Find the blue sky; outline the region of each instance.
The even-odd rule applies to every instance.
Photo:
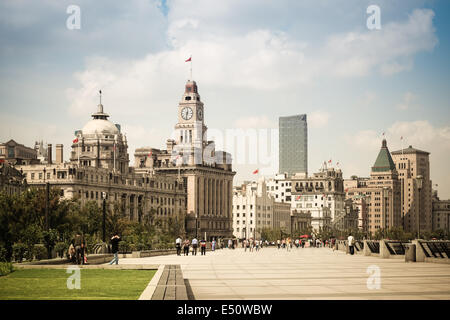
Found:
[[[205,119],[210,131],[240,128],[248,130],[277,128],[278,116],[307,113],[309,122],[309,172],[315,172],[324,160],[339,161],[346,177],[354,174],[368,176],[381,144],[381,133],[385,132],[391,150],[401,149],[400,136],[404,136],[406,145],[431,152],[431,176],[442,198],[450,198],[450,109],[449,105],[450,5],[448,1],[401,0],[279,1],[255,0],[243,1],[233,0],[214,2],[205,0],[163,1],[19,1],[8,0],[0,2],[0,112],[2,120],[0,142],[12,138],[31,147],[37,139],[65,145],[66,155],[75,130],[82,128],[96,108],[99,88],[104,92],[103,103],[113,122],[121,124],[128,137],[130,158],[137,147],[146,146],[163,147],[177,120],[177,106],[189,75],[189,66],[183,61],[192,54],[193,74],[205,105]],[[366,8],[373,4],[380,5],[382,30],[368,30]],[[66,29],[67,7],[74,4],[81,8],[81,30]],[[236,183],[250,178],[255,167],[265,168],[263,163],[236,163]],[[271,175],[274,164],[262,172]]]

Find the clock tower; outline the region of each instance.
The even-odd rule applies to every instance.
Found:
[[[186,85],[184,93],[178,107],[178,122],[175,126],[176,132],[176,144],[183,149],[186,150],[193,148],[203,150],[207,143],[206,136],[207,128],[204,123],[204,106],[200,99],[196,82],[189,80]]]

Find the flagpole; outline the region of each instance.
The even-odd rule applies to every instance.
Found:
[[[190,63],[190,75],[191,81],[193,81],[192,74],[192,56],[191,54]]]
[[[113,150],[114,154],[114,158],[113,160],[114,163],[113,168],[115,173],[116,169],[116,145],[114,140]]]
[[[77,136],[78,142],[77,140],[78,144],[78,149],[77,147],[78,151],[78,165],[80,168],[80,141]]]

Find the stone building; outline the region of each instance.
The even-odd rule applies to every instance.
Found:
[[[288,179],[288,173],[284,173],[275,175],[275,178],[267,180],[266,185],[267,183],[267,191],[274,197],[277,202],[286,202],[291,203],[292,198],[291,193],[292,188],[290,179]]]
[[[18,165],[38,163],[37,154],[35,150],[18,143],[12,139],[5,143],[0,143],[0,163],[7,163],[13,165]]]
[[[7,163],[0,163],[0,192],[4,192],[9,195],[17,194],[23,192],[27,186],[26,180],[22,172],[16,169]]]
[[[52,161],[52,149],[49,143],[47,150],[47,163],[32,164],[16,166],[25,176],[29,185],[43,187],[47,182],[52,187],[60,188],[62,196],[67,199],[76,198],[82,202],[95,201],[100,205],[103,200],[101,196],[105,195],[108,205],[112,207],[115,202],[120,203],[122,213],[131,220],[140,221],[146,215],[150,215],[152,219],[161,221],[162,226],[166,227],[171,219],[177,219],[184,220],[186,213],[186,193],[183,181],[176,177],[159,172],[137,172],[134,167],[129,167],[129,161],[127,141],[125,135],[121,132],[120,125],[114,124],[107,119],[110,116],[103,112],[103,106],[100,102],[97,112],[92,115],[92,119],[80,130],[75,131],[76,138],[72,142],[72,151],[70,157],[70,162],[63,162],[63,144],[56,145],[56,162]]]
[[[275,201],[273,203],[273,214],[272,229],[279,229],[288,234],[291,234],[293,225],[292,222],[291,208],[290,203],[286,203]],[[297,224],[297,226],[302,226],[301,224]],[[304,221],[296,221],[300,223]]]
[[[348,198],[352,198],[357,197],[364,200],[367,207],[367,231],[372,234],[381,229],[388,229],[392,227],[398,227],[402,225],[401,216],[401,193],[400,182],[394,162],[388,149],[386,140],[383,139],[381,148],[376,160],[371,170],[370,179],[361,179],[361,183],[357,182],[355,186],[350,186],[346,191]]]
[[[432,227],[433,231],[440,230],[450,233],[450,200],[440,200],[437,194],[433,196],[432,203],[433,208],[432,213]]]
[[[345,209],[344,205],[345,195],[343,185],[342,171],[340,169],[328,168],[325,163],[323,167],[319,172],[315,173],[311,176],[301,175],[295,175],[291,177],[292,193],[291,209],[299,212],[310,213],[311,215],[313,229],[317,230],[322,229],[331,229],[333,220],[335,216],[339,216],[345,214]]]
[[[343,231],[350,230],[354,230],[358,229],[359,223],[359,218],[357,209],[354,205],[353,199],[345,199],[345,210],[340,212],[334,216],[332,223],[332,228],[335,230],[339,230]]]
[[[399,175],[401,190],[402,221],[404,230],[408,232],[417,232],[418,228],[418,218],[420,221],[420,231],[432,231],[432,182],[430,178],[430,171],[429,152],[419,150],[410,146],[402,150],[392,152],[392,157]],[[422,175],[422,187],[419,191],[417,177]]]
[[[286,203],[276,202],[273,196],[267,192],[266,184],[264,180],[257,182],[246,182],[240,186],[235,186],[233,192],[233,235],[239,239],[248,239],[252,238],[260,239],[262,229],[270,229],[279,228],[287,233],[291,233],[290,208],[290,204]]]
[[[367,187],[367,182],[371,178],[354,176],[350,179],[344,179],[344,190],[346,193],[346,200],[351,198],[353,209],[358,213],[358,229],[362,231],[367,233],[369,227],[368,222],[368,204],[365,196],[357,194],[355,195],[349,196],[349,190],[351,189],[362,188]]]
[[[309,230],[312,226],[312,219],[311,212],[305,211],[298,211],[295,209],[291,211],[291,232],[294,234],[300,232],[305,232]]]
[[[188,81],[178,107],[178,121],[175,127],[175,139],[168,139],[166,143],[166,150],[151,148],[140,148],[135,151],[135,162],[136,172],[144,174],[152,172],[161,173],[174,178],[182,179],[186,193],[187,217],[187,231],[192,236],[205,237],[207,240],[232,237],[233,232],[232,225],[232,208],[233,178],[235,173],[232,169],[231,154],[215,150],[214,141],[207,141],[207,127],[204,121],[204,105],[198,92],[196,81]]]

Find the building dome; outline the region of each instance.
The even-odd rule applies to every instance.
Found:
[[[82,132],[83,135],[88,134],[88,135],[93,134],[119,134],[120,132],[119,128],[114,124],[106,119],[110,116],[108,114],[104,113],[103,109],[103,105],[101,103],[98,105],[98,109],[96,113],[92,114],[93,119],[91,120],[83,127]]]
[[[105,119],[93,119],[88,122],[82,129],[82,133],[83,135],[88,134],[118,134],[120,133],[116,125],[109,121]]]

